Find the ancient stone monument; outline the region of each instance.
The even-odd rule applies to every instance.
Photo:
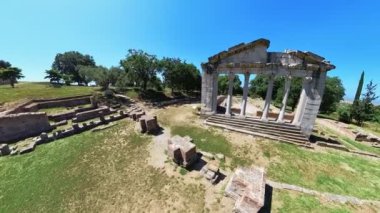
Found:
[[[174,136],[168,140],[168,156],[173,159],[174,162],[184,167],[187,167],[194,163],[198,158],[198,156],[196,150],[196,146],[190,141],[193,140],[189,137],[181,137],[177,135]]]
[[[280,124],[284,123],[285,109],[290,90],[292,77],[303,77],[303,83],[302,90],[294,116],[293,120],[288,124],[292,126],[299,127],[302,134],[308,138],[312,131],[316,117],[318,113],[324,90],[327,71],[331,70],[336,67],[320,56],[308,51],[295,51],[287,50],[284,52],[267,52],[270,42],[268,39],[259,39],[252,42],[239,44],[217,54],[209,58],[207,62],[202,64],[203,75],[202,78],[202,96],[201,100],[202,104],[201,114],[204,116],[211,116],[217,114],[218,78],[219,74],[227,74],[229,78],[229,83],[227,99],[227,105],[225,114],[228,117],[232,115],[231,109],[233,92],[233,80],[235,75],[242,74],[244,75],[243,95],[241,104],[240,117],[246,117],[246,111],[249,79],[251,74],[261,75],[265,75],[269,77],[268,87],[264,106],[259,121]],[[274,81],[275,76],[283,76],[285,79],[284,95],[280,112],[274,121],[269,119],[270,107]],[[271,134],[266,132],[262,132],[262,134]]]
[[[264,206],[265,194],[265,173],[263,168],[237,168],[232,177],[229,181],[226,187],[225,191],[225,195],[232,198],[236,201],[234,209],[237,212],[259,212],[260,208]]]
[[[139,119],[141,131],[143,133],[155,133],[159,131],[160,129],[160,128],[157,121],[157,116],[152,116],[144,115]]]

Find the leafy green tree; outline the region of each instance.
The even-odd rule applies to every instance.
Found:
[[[128,74],[129,76],[136,84],[138,86],[145,91],[147,88],[148,82],[153,79],[156,75],[159,68],[159,62],[155,55],[149,54],[141,50],[130,49],[125,59],[121,60],[120,64]]]
[[[97,67],[91,66],[78,65],[76,68],[80,77],[81,78],[83,83],[87,86],[88,84],[89,83],[95,80],[94,77],[96,75],[95,71],[96,72]]]
[[[182,91],[186,91],[187,92],[197,90],[199,91],[201,86],[201,78],[199,70],[192,64],[189,64],[185,62],[182,62],[176,66],[176,71],[179,75],[178,76],[178,80],[175,84],[177,88],[178,88]]]
[[[109,79],[110,83],[112,86],[116,86],[116,84],[119,78],[122,77],[125,73],[125,72],[122,68],[118,67],[111,67],[109,70]]]
[[[338,77],[330,77],[328,76],[326,80],[325,89],[320,108],[320,111],[324,113],[330,113],[336,111],[339,103],[343,98],[345,94],[345,90],[342,83],[341,79]]]
[[[289,106],[293,109],[291,110],[294,111],[298,103],[302,88],[302,78],[298,77],[294,77],[293,79],[292,77],[291,84],[289,94],[287,102],[287,106]],[[278,88],[276,92],[276,97],[274,102],[277,104],[281,104],[284,94],[284,86],[285,82],[284,78],[276,78],[275,80],[274,87]]]
[[[323,112],[332,112],[336,110],[338,104],[343,98],[345,94],[345,90],[340,79],[337,77],[330,77],[328,76],[326,80],[326,84],[324,96],[323,96],[320,110]],[[255,79],[250,82],[250,95],[254,97],[260,97],[264,100],[266,95],[268,82],[268,77],[264,75],[257,75]],[[291,83],[290,92],[288,98],[287,105],[291,107],[294,112],[298,102],[302,89],[302,78],[298,77],[294,77]],[[275,77],[274,81],[273,91],[272,96],[275,104],[281,104],[284,94],[284,89],[285,79],[282,77]]]
[[[96,66],[95,62],[92,56],[88,55],[85,55],[76,51],[69,51],[71,52],[59,53],[55,56],[55,59],[52,65],[52,69],[58,70],[62,75],[66,75],[65,79],[68,80],[68,76],[70,76],[71,80],[71,81],[76,82],[79,84],[85,83],[85,79],[82,78],[79,73],[79,67],[80,65],[85,66],[92,66],[92,67]],[[67,82],[69,81],[64,81]]]
[[[16,67],[7,67],[9,68],[4,68],[0,69],[0,77],[1,79],[6,81],[8,80],[12,88],[14,88],[14,84],[17,83],[17,80],[25,77],[22,74],[22,70]]]
[[[344,103],[340,104],[340,105],[337,110],[338,116],[338,120],[345,123],[351,123],[351,116],[352,118],[351,113],[351,105],[349,104],[343,104]]]
[[[178,67],[178,65],[182,63],[181,59],[175,58],[169,58],[165,57],[160,61],[160,65],[159,68],[162,73],[162,74],[164,81],[165,86],[171,89],[172,94],[173,93],[175,89],[179,89],[178,86],[179,85],[180,85],[179,79],[180,77],[180,73]]]
[[[256,75],[256,77],[252,80],[250,82],[250,88],[249,90],[250,96],[255,97],[260,97],[264,100],[266,95],[268,82],[268,77],[264,75]],[[273,91],[275,91],[278,89],[276,88],[275,87]]]
[[[377,96],[376,95],[376,90],[377,84],[374,84],[371,80],[370,82],[366,87],[366,92],[361,96],[363,96],[362,100],[356,101],[355,100],[352,106],[352,118],[355,119],[356,123],[361,126],[365,122],[363,121],[368,121],[372,120],[375,116],[375,107],[373,103],[371,103],[379,97]]]
[[[11,67],[11,63],[8,62],[3,60],[0,60],[0,69],[4,69],[9,68]]]
[[[46,74],[45,79],[49,79],[51,84],[60,84],[61,81],[63,77],[61,73],[57,70],[51,69],[50,70],[46,70],[45,72]]]
[[[117,89],[123,91],[127,90],[128,87],[132,87],[133,85],[133,81],[132,81],[127,73],[123,73],[117,80],[117,81],[115,85]]]
[[[104,67],[100,66],[93,68],[93,78],[97,85],[101,86],[102,90],[106,90],[109,88],[110,82],[110,73],[108,69]]]
[[[221,94],[226,95],[228,92],[229,82],[228,75],[222,75],[218,77],[218,93]],[[233,81],[233,93],[236,94],[242,94],[241,80],[240,79],[236,74],[234,78]]]
[[[73,84],[73,76],[70,74],[61,74],[62,76],[63,82],[64,80],[65,85],[70,86],[71,84],[72,82]]]
[[[363,70],[359,81],[359,82],[356,92],[356,94],[354,100],[354,101],[358,101],[359,100],[361,95],[364,82],[364,72]]]
[[[175,90],[181,91],[185,91],[187,92],[197,90],[199,91],[201,86],[201,78],[199,70],[192,64],[189,64],[182,60],[177,58],[164,58],[160,61],[160,65],[159,69],[162,73],[163,78],[165,86],[171,88],[172,92]]]

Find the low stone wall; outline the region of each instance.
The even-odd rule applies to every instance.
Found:
[[[90,99],[91,95],[84,95],[80,96],[76,96],[63,98],[53,99],[48,99],[32,100],[18,105],[9,110],[2,112],[2,115],[14,114],[18,113],[27,112],[35,112],[43,108],[64,107],[71,107],[80,105],[89,104],[91,103]]]
[[[82,132],[87,131],[99,126],[128,117],[128,115],[124,111],[120,111],[118,114],[109,116],[108,118],[101,116],[100,115],[100,120],[88,122],[88,123],[85,122],[81,124],[73,124],[71,128],[65,130],[61,130],[53,133],[54,134],[49,134],[43,133],[36,139],[35,143],[38,145],[51,142],[55,140],[71,136]]]
[[[63,107],[71,107],[81,105],[89,104],[91,103],[90,98],[90,96],[84,96],[84,97],[65,99],[61,99],[48,101],[40,102],[38,103],[38,107],[39,109],[44,108]]]
[[[75,117],[77,113],[88,111],[96,109],[92,106],[89,107],[85,107],[76,109],[61,113],[50,115],[48,116],[49,120],[51,120],[55,122],[59,122],[64,120],[68,120],[73,118]]]
[[[36,113],[22,113],[7,115],[0,117],[0,142],[10,143],[15,141],[20,140],[38,135],[44,132],[51,131],[52,128],[49,123],[46,113],[42,112],[38,112]]]
[[[88,120],[102,116],[110,114],[116,111],[111,111],[110,108],[106,107],[101,107],[103,108],[100,108],[83,112],[77,113],[76,114],[75,119],[74,117],[73,122],[80,122]]]

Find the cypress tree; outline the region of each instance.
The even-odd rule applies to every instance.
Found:
[[[364,71],[362,71],[361,78],[360,78],[356,93],[354,101],[355,102],[359,101],[361,94],[364,81]]]

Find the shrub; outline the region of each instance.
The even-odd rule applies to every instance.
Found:
[[[338,120],[345,123],[351,123],[351,110],[349,105],[345,105],[347,106],[340,106],[338,110]]]

